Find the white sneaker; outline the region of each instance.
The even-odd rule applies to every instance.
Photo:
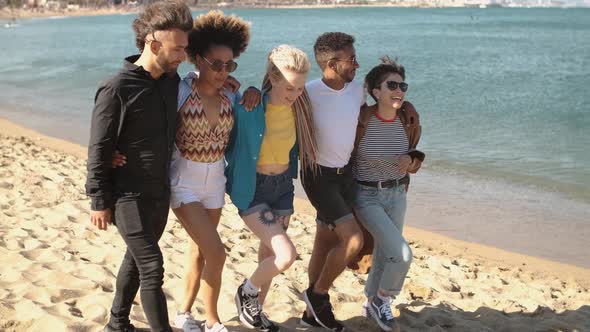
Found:
[[[191,312],[187,312],[183,313],[177,313],[176,317],[174,319],[174,326],[183,330],[183,332],[201,332],[201,330],[198,323],[190,313]]]
[[[216,322],[211,328],[208,328],[206,322],[203,324],[205,332],[228,332],[227,328],[222,324],[220,322]]]

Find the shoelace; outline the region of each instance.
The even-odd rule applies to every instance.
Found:
[[[258,296],[253,296],[246,294],[245,295],[244,306],[253,316],[257,316],[259,315],[261,310],[260,305],[258,301]]]
[[[392,314],[390,303],[391,305],[391,301],[384,301],[380,307],[379,308],[380,313],[385,316],[386,319],[388,320],[392,320],[394,319],[393,312]]]

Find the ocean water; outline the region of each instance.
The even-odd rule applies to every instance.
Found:
[[[346,8],[342,9],[260,9],[227,11],[239,15],[252,22],[252,39],[247,51],[238,59],[239,67],[234,75],[245,85],[260,85],[266,54],[275,44],[286,43],[302,48],[311,56],[314,39],[325,31],[343,31],[354,35],[360,67],[356,78],[361,80],[382,54],[396,57],[406,68],[410,88],[406,98],[415,104],[421,116],[423,135],[420,147],[426,152],[428,169],[452,175],[463,174],[530,187],[588,203],[590,197],[590,9],[459,9]],[[22,20],[17,28],[0,28],[0,116],[53,135],[82,144],[87,144],[93,98],[98,82],[113,74],[120,67],[124,57],[135,52],[131,25],[134,15],[39,19]],[[310,78],[319,78],[319,69],[314,65]],[[190,64],[182,64],[180,73],[191,70]]]

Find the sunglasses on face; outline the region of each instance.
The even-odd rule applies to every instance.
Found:
[[[335,58],[331,59],[331,61],[342,62],[350,62],[354,64],[354,63],[358,63],[357,62],[356,56],[351,57],[353,58],[347,59],[343,59]]]
[[[225,63],[220,60],[217,60],[217,59],[212,62],[207,59],[208,58],[202,57],[208,64],[211,69],[216,72],[220,72],[225,68],[226,72],[230,73],[236,70],[238,66],[238,64],[232,60],[229,61]]]
[[[400,83],[393,81],[387,81],[386,84],[388,89],[392,91],[394,91],[399,87],[402,92],[406,92],[408,89],[408,84],[404,82],[398,82]]]

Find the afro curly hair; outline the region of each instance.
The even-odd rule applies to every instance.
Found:
[[[248,45],[250,37],[250,24],[241,18],[234,15],[226,16],[222,11],[216,10],[212,10],[205,14],[199,15],[194,21],[193,28],[189,34],[189,43],[187,49],[187,53],[191,62],[195,63],[196,55],[202,55],[213,45],[222,45],[231,48],[235,58],[244,52]]]

